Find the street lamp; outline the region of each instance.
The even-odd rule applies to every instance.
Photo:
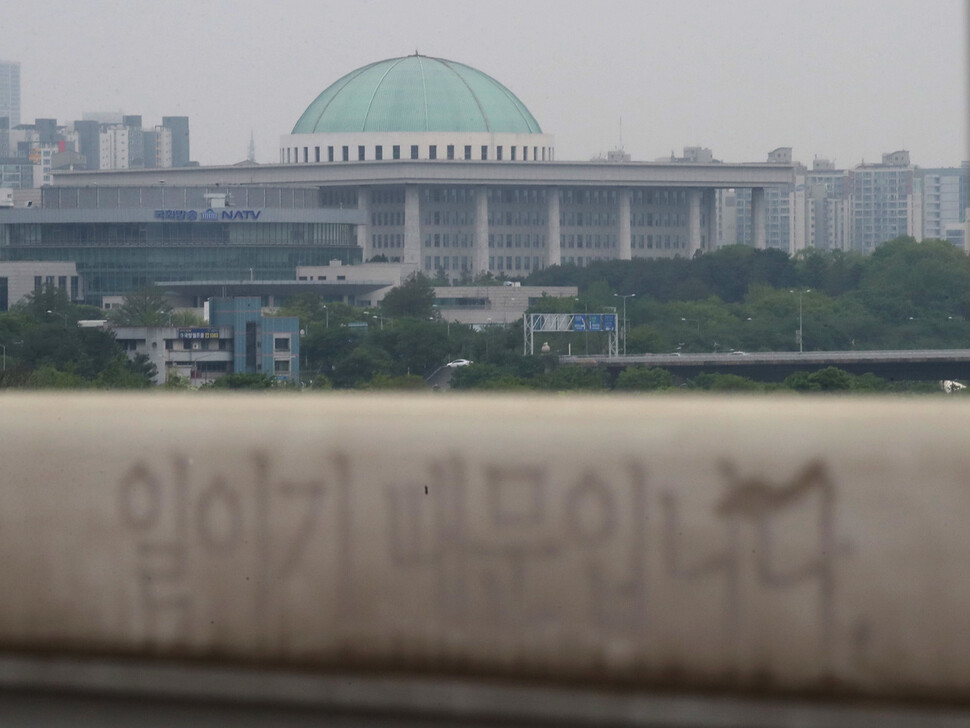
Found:
[[[384,326],[385,317],[379,315],[373,314],[372,313],[372,317],[380,320],[380,328],[383,332]]]
[[[627,353],[627,343],[628,327],[626,311],[626,298],[635,297],[635,293],[631,294],[612,294],[616,297],[619,297],[623,299],[623,351],[624,357]]]
[[[811,289],[798,290],[799,298],[799,326],[797,334],[797,337],[799,345],[799,353],[803,353],[803,294],[811,291]],[[794,293],[794,290],[790,290],[790,293]]]
[[[329,330],[329,310],[327,306],[323,304],[322,308],[324,309],[325,313],[325,328]]]
[[[681,317],[680,321],[685,322],[694,322],[696,325],[696,329],[698,336],[699,334],[699,320],[695,319]]]
[[[64,320],[65,327],[68,326],[68,319],[66,314],[61,313],[51,310],[47,310],[46,313],[50,315],[59,316]]]

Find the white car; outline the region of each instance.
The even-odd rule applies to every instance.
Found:
[[[462,367],[470,365],[474,362],[466,359],[457,359],[452,361],[445,365],[445,366],[453,368]]]

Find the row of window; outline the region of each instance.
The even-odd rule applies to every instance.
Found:
[[[571,234],[560,236],[560,243],[562,248],[586,248],[590,249],[597,248],[617,248],[617,236],[594,234],[596,235],[589,234],[585,235],[585,241],[583,235],[576,235]]]
[[[368,158],[366,145],[357,145],[355,150],[350,144],[338,147],[328,145],[325,149],[320,146],[311,147],[307,146],[281,149],[281,163],[313,163],[341,161],[345,162],[354,161],[383,161],[385,157],[383,145],[374,145],[372,155]],[[533,146],[509,146],[507,157],[504,145],[495,145],[495,159],[501,161],[505,159],[512,161],[530,161],[530,152],[532,161],[550,161],[554,158],[552,148]],[[402,156],[402,145],[391,145],[389,159],[396,160],[406,159],[417,160],[422,159],[435,160],[439,159],[439,145],[433,144],[426,147],[426,156],[421,157],[421,145],[404,146],[404,151],[407,156]],[[441,145],[442,159],[489,160],[489,145],[480,145],[478,157],[473,155],[474,145],[464,145],[462,149],[457,149],[455,144]]]
[[[492,270],[508,271],[517,270],[538,270],[541,266],[540,257],[516,256],[489,256],[489,268]]]
[[[177,223],[68,223],[46,224],[13,224],[8,226],[10,245],[120,246],[245,245],[348,245],[354,242],[354,228],[351,224],[333,223],[246,223],[181,222]]]
[[[547,224],[547,218],[538,211],[520,210],[490,210],[488,216],[488,226],[538,226]],[[567,212],[560,212],[560,225],[570,227],[615,227],[618,223],[618,215],[614,212]],[[630,215],[631,227],[685,227],[687,223],[687,212],[644,213],[639,211]],[[471,226],[475,224],[475,215],[472,210],[424,210],[423,223],[427,226]],[[371,226],[404,226],[404,211],[371,212]],[[706,215],[701,212],[700,219],[701,226],[706,225]],[[770,216],[778,217],[780,213],[774,211]]]
[[[546,236],[537,234],[518,234],[490,234],[488,243],[489,247],[505,248],[513,248],[513,242],[516,249],[522,247],[545,248]]]
[[[101,295],[122,295],[157,281],[242,280],[254,279],[277,280],[292,280],[297,266],[327,266],[334,258],[346,265],[361,263],[362,251],[356,247],[305,246],[301,247],[269,247],[251,246],[222,248],[183,246],[179,247],[64,247],[10,247],[4,252],[6,260],[74,261],[84,285],[82,294],[85,301],[100,303]],[[69,290],[73,291],[73,284],[68,280]]]
[[[460,210],[425,210],[423,217],[424,225],[429,226],[449,225],[462,226],[473,226],[475,223],[475,216],[474,211],[466,209]]]
[[[79,295],[79,276],[40,276],[38,275],[34,277],[34,291],[39,294],[44,287],[53,288],[55,287],[66,293],[68,292],[68,278],[70,285],[70,290],[69,295],[72,302],[78,301]],[[1,279],[6,291],[7,278]]]
[[[469,248],[473,247],[474,240],[473,235],[463,233],[451,235],[447,233],[442,234],[437,233],[425,235],[424,244],[425,247],[452,247]]]
[[[404,226],[404,211],[391,211],[389,212],[377,212],[371,213],[371,226]]]
[[[375,205],[396,204],[403,205],[405,202],[405,193],[402,187],[401,189],[379,189],[371,191],[371,204]]]
[[[376,234],[372,236],[372,246],[377,249],[400,248],[404,247],[404,234]]]
[[[528,210],[494,210],[489,209],[488,222],[489,226],[531,226],[546,225],[548,218],[543,214],[535,210],[530,211]]]
[[[469,271],[472,262],[472,258],[468,256],[425,256],[425,270],[442,270]]]

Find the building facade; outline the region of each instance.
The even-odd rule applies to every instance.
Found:
[[[20,124],[21,107],[20,62],[0,61],[0,118],[7,118],[9,122],[9,127],[14,128]]]
[[[41,291],[45,286],[56,288],[64,292],[72,303],[78,303],[84,300],[83,285],[75,264],[71,262],[49,262],[28,261],[24,262],[0,262],[0,312],[5,312],[32,293]]]
[[[297,265],[325,265],[334,259],[350,264],[361,261],[354,228],[361,216],[355,211],[321,207],[318,188],[236,186],[231,192],[189,187],[100,187],[44,188],[41,208],[0,210],[0,261],[73,261],[84,280],[84,301],[100,306],[102,296],[123,294],[158,281],[188,281],[217,278],[224,280],[293,280]]]
[[[188,380],[195,386],[202,386],[230,373],[266,373],[283,382],[299,382],[300,373],[299,322],[296,317],[270,317],[263,314],[259,298],[213,298],[208,305],[209,324],[202,326],[174,327],[114,326],[111,331],[130,359],[140,354],[146,356],[156,367],[155,384],[162,384],[174,374]]]

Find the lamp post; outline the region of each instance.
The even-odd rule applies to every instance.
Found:
[[[68,319],[66,314],[61,313],[51,310],[46,311],[47,314],[61,317],[64,321],[65,327],[69,326],[68,325]]]
[[[584,302],[584,310],[585,314],[584,323],[584,334],[585,341],[584,343],[585,353],[587,356],[589,352],[588,345],[589,322],[588,311],[588,302]],[[576,298],[575,301],[579,303],[580,298]]]
[[[623,299],[623,351],[624,357],[627,353],[627,345],[628,327],[626,306],[627,298],[636,297],[635,293],[631,294],[614,294],[614,297],[618,297]]]
[[[324,309],[325,313],[325,328],[329,330],[329,310],[327,306],[323,304],[322,308]]]
[[[372,317],[376,319],[379,319],[380,323],[380,328],[383,332],[384,326],[385,317],[379,315],[373,314],[372,313]]]
[[[803,294],[811,291],[812,289],[798,290],[799,298],[799,326],[797,336],[799,347],[799,353],[803,353]],[[794,290],[790,290],[790,293],[794,293]]]

